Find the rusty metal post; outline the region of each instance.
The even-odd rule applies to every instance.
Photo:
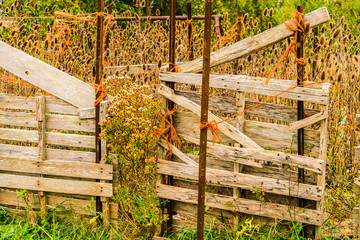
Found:
[[[298,31],[296,40],[297,44],[296,48],[297,54],[297,58],[299,59],[304,57],[304,33],[300,31]],[[304,155],[304,129],[302,128],[298,129],[298,133],[297,137],[298,143],[298,155]],[[303,84],[304,74],[304,65],[297,63],[297,85],[301,85]],[[297,108],[297,119],[300,120],[304,118],[304,105],[303,101],[298,101]],[[298,182],[303,183],[304,183],[304,169],[299,168],[298,171]],[[303,13],[303,6],[298,4],[297,9],[300,13]],[[300,207],[304,207],[304,199],[299,199],[299,205]]]
[[[97,30],[96,51],[96,55],[95,78],[95,84],[100,84],[102,80],[103,70],[103,63],[104,41],[104,17],[99,15],[97,17]],[[100,129],[99,123],[100,111],[100,103],[95,108],[95,135],[96,157],[96,163],[100,163],[101,159],[100,138],[99,139]],[[100,197],[96,197],[96,212],[102,212],[102,205],[100,199]],[[98,0],[98,12],[104,12],[104,0]],[[96,92],[96,99],[100,96],[100,92]]]
[[[221,38],[221,22],[220,17],[215,16],[217,17],[214,18],[215,24],[215,29],[217,37],[217,41],[218,40]],[[222,47],[221,44],[220,47]]]
[[[187,12],[188,30],[188,39],[189,47],[188,52],[189,50],[188,57],[188,61],[192,61],[194,58],[194,54],[193,37],[193,33],[192,16],[192,7],[191,2],[187,2]]]
[[[170,0],[170,26],[169,47],[169,71],[171,72],[175,72],[176,67],[175,62],[175,45],[176,23],[176,0]],[[169,217],[168,221],[166,223],[166,230],[165,234],[168,236],[170,235],[172,231],[173,217],[173,201],[169,200],[166,207],[167,209],[167,213]],[[171,101],[167,99],[166,102],[166,108],[172,110],[175,106],[174,102]],[[165,176],[168,185],[172,185],[173,177],[171,176]],[[172,89],[174,89],[175,85],[173,82],[166,82],[165,85]]]
[[[237,25],[237,29],[236,40],[237,42],[240,41],[241,37],[241,31],[243,27],[243,12],[238,12]],[[236,60],[235,63],[234,67],[235,69],[235,74],[238,74],[239,70],[239,60]]]
[[[205,125],[208,121],[209,90],[210,66],[211,40],[211,26],[212,22],[211,18],[212,12],[212,0],[205,0],[205,18],[204,41],[204,45],[202,83],[201,108],[201,124]],[[204,240],[204,225],[205,203],[205,196],[206,174],[206,165],[207,143],[207,130],[209,129],[205,128],[200,130],[200,145],[199,168],[198,195],[197,225],[197,240]]]

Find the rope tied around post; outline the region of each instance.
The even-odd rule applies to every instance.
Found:
[[[267,85],[273,75],[278,67],[279,67],[281,63],[285,58],[284,67],[285,79],[287,78],[286,67],[287,69],[287,64],[290,52],[292,52],[295,56],[296,62],[301,65],[305,65],[305,61],[304,58],[298,58],[297,54],[296,49],[298,46],[297,41],[296,41],[298,33],[300,32],[304,33],[305,31],[305,27],[303,17],[305,15],[297,10],[296,11],[293,18],[294,19],[289,20],[292,22],[298,27],[295,29],[292,27],[289,21],[285,22],[286,27],[290,30],[294,32],[294,36],[292,37],[292,41],[279,60],[268,76],[265,83]]]
[[[181,143],[176,131],[175,127],[172,125],[174,124],[173,120],[173,116],[175,113],[175,109],[171,110],[171,112],[168,108],[167,111],[164,115],[159,112],[159,115],[161,118],[160,128],[156,131],[156,135],[159,135],[164,138],[169,148],[168,153],[165,158],[166,160],[171,158],[172,153],[172,149],[173,143],[174,141],[178,142],[179,146],[181,146]]]

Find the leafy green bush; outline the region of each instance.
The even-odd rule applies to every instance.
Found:
[[[116,154],[116,159],[108,155],[108,161],[113,162],[118,172],[118,185],[115,192],[114,200],[120,204],[120,209],[122,217],[138,230],[139,236],[147,237],[153,234],[157,225],[163,220],[159,208],[160,202],[156,195],[156,173],[156,161],[153,153],[159,138],[155,126],[155,115],[158,111],[160,106],[158,100],[151,96],[148,85],[138,86],[134,84],[127,84],[117,91],[117,93],[109,109],[109,113],[105,121],[101,123],[103,131],[101,135],[107,142],[108,147]]]

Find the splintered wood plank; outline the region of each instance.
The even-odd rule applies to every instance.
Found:
[[[244,165],[260,167],[256,165],[251,163],[251,160],[259,160],[276,163],[285,164],[296,167],[304,168],[305,169],[319,174],[323,172],[324,160],[282,152],[277,151],[243,148],[228,146],[220,144],[212,144],[210,143],[207,145],[209,154],[213,155],[219,159],[223,159],[223,161],[232,161],[240,163]],[[184,139],[191,142],[199,145],[199,140],[191,137],[181,135]],[[246,162],[238,161],[241,159],[249,159],[250,164]],[[261,164],[258,165],[262,168]],[[252,161],[253,163],[257,162]]]
[[[35,97],[31,97],[17,96],[8,94],[0,93],[0,96],[1,108],[11,109],[26,110],[35,111]],[[63,114],[78,115],[78,108],[58,98],[49,96],[46,96],[46,112],[59,113]]]
[[[94,163],[95,163],[95,153],[93,152],[80,151],[68,150],[56,149],[46,148],[46,159],[65,161],[63,160],[70,161]],[[19,146],[15,145],[7,144],[0,144],[0,156],[8,157],[23,158],[31,159],[36,160],[38,156],[38,148],[34,147]]]
[[[46,132],[46,140],[45,140],[47,144],[56,145],[76,147],[91,148],[95,148],[95,141],[94,136],[81,135],[75,134],[70,134],[51,132]],[[0,128],[0,139],[4,140],[13,141],[27,142],[34,143],[38,143],[38,135],[37,131],[5,128]]]
[[[206,180],[207,178],[209,183],[214,183],[231,187],[237,187],[250,190],[255,187],[264,192],[303,198],[316,201],[320,201],[323,191],[323,187],[277,179],[255,176],[247,174],[231,172],[222,170],[211,169],[207,169]],[[194,180],[198,180],[198,168],[190,165],[168,161],[159,160],[158,165],[158,173],[177,177],[186,178]]]
[[[257,35],[245,39],[228,46],[222,48],[212,53],[210,59],[210,66],[213,67],[243,57],[260,50],[265,48],[292,36],[293,36],[294,32],[289,29],[285,23],[272,28],[267,30]],[[324,7],[304,15],[304,19],[305,25],[309,24],[310,28],[312,28],[321,24],[325,23],[330,20],[330,17],[326,7]],[[186,63],[182,65],[178,66],[178,72],[189,72],[196,73],[202,71],[203,61],[202,57],[195,60]],[[295,30],[297,26],[291,21],[287,21]]]
[[[295,152],[297,149],[297,144],[296,131],[291,131],[288,126],[284,125],[255,121],[245,120],[245,129],[244,133],[250,138],[262,147],[271,149],[272,150],[288,151]],[[187,112],[176,112],[174,118],[174,125],[178,134],[182,136],[187,136],[198,139],[200,131],[199,126],[199,118],[196,114]],[[320,131],[317,130],[305,129],[305,150],[306,154],[310,154],[312,156],[317,156],[319,151]],[[219,136],[224,143],[237,143],[220,132]],[[237,124],[233,119],[228,122],[233,125]],[[208,140],[211,141],[211,136],[209,133]]]
[[[250,148],[261,149],[261,147],[239,130],[226,122],[224,122],[217,125],[218,129],[227,136],[232,139],[244,146]],[[176,95],[173,90],[168,87],[164,85],[161,85],[158,90],[159,93],[170,100],[183,107],[191,111],[200,116],[201,111],[201,107],[197,104],[182,96]],[[218,122],[222,120],[215,115],[209,112],[209,121],[214,121]],[[199,129],[200,127],[200,120],[198,124]]]
[[[280,104],[265,103],[257,107],[249,110],[244,113],[248,116],[260,117],[277,120],[288,121],[297,121],[297,108],[293,106],[282,105]],[[238,112],[236,105],[236,99],[231,97],[215,96],[209,96],[209,111],[218,111],[226,113],[234,114]],[[175,93],[179,95],[183,96],[200,105],[200,94],[192,91],[186,91],[176,90]],[[319,113],[319,110],[306,108],[305,110],[309,117],[318,113]],[[254,101],[246,100],[245,103],[245,110],[259,103]]]
[[[295,221],[315,225],[321,225],[321,215],[318,211],[314,210],[296,207],[291,207],[284,205],[265,202],[260,202],[260,201],[241,198],[235,198],[223,195],[206,193],[205,200],[205,204],[210,207],[220,209],[254,215],[273,218],[290,221]],[[162,184],[158,184],[156,189],[157,195],[161,198],[184,202],[193,204],[197,204],[197,191],[183,188],[166,185]]]
[[[6,70],[37,87],[42,89],[47,92],[79,108],[84,108],[93,107],[95,100],[95,89],[88,84],[44,62],[21,51],[9,45],[2,41],[0,41],[0,67]]]
[[[67,130],[75,131],[94,132],[95,130],[95,121],[92,119],[80,120],[79,116],[62,115],[50,114],[46,114],[46,128],[50,129]],[[18,112],[0,111],[0,125],[17,126],[37,128],[36,114],[34,113]]]
[[[39,174],[59,176],[63,176],[81,178],[112,180],[112,176],[113,166],[110,164],[101,164],[78,162],[69,161],[51,160],[42,161],[40,160],[35,160],[20,158],[2,157],[0,154],[0,170],[7,171]]]
[[[112,184],[108,183],[93,182],[73,180],[55,179],[51,178],[26,176],[7,174],[0,174],[0,187],[4,188],[23,189],[31,190],[36,191],[40,191],[62,193],[75,194],[82,195],[97,196],[112,197],[113,193]]]
[[[254,77],[241,75],[215,74],[210,74],[210,87],[225,89],[268,96],[274,96],[281,93],[279,97],[326,105],[328,104],[329,94],[329,83],[318,83],[313,85],[295,88],[283,93],[291,87],[296,86],[296,81],[285,80],[271,79],[268,85],[265,84],[266,78]],[[202,85],[202,74],[180,73],[160,73],[160,80],[167,82],[184,83],[194,85]]]
[[[289,126],[291,131],[297,130],[301,128],[303,128],[315,123],[324,119],[328,117],[328,112],[326,111],[324,111],[317,114],[303,119],[292,123]]]

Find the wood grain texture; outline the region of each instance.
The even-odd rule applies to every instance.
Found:
[[[296,152],[297,146],[296,131],[291,131],[288,126],[270,123],[246,120],[245,123],[245,129],[244,133],[263,148],[267,148],[274,150]],[[196,114],[187,112],[176,112],[174,117],[175,127],[178,135],[187,136],[198,139],[200,131],[199,128],[199,118]],[[320,131],[317,130],[305,129],[305,151],[307,155],[318,156],[320,136]],[[219,136],[224,143],[237,143],[220,132]],[[233,119],[228,122],[233,125],[237,124]],[[211,133],[207,140],[212,141]]]
[[[67,130],[74,131],[95,132],[95,122],[93,119],[81,120],[78,116],[62,115],[50,114],[46,114],[46,128],[50,129]],[[0,111],[0,125],[17,126],[36,128],[37,126],[36,115],[35,113],[19,112]]]
[[[210,87],[225,89],[268,96],[274,96],[283,92],[296,85],[296,81],[285,80],[271,79],[268,85],[265,84],[266,78],[253,77],[242,75],[214,74],[210,74]],[[329,83],[317,83],[317,84],[309,86],[295,88],[280,95],[279,97],[284,98],[326,105],[328,104],[329,92]],[[182,73],[172,73],[160,73],[160,80],[167,82],[184,83],[194,85],[201,85],[202,81],[202,74]],[[313,86],[318,85],[317,88]]]
[[[316,225],[321,225],[320,215],[319,211],[295,207],[289,207],[285,205],[263,202],[241,198],[233,198],[233,197],[216,194],[212,194],[206,193],[205,202],[206,206],[226,210],[267,217],[281,219],[291,221],[296,221]],[[188,189],[171,186],[160,184],[159,183],[156,190],[159,197],[172,200],[195,204],[197,203],[197,191]]]
[[[285,23],[272,28],[267,30],[257,35],[245,39],[235,43],[229,46],[224,47],[212,53],[210,57],[210,67],[216,66],[243,57],[260,50],[272,45],[285,39],[291,37],[294,33],[293,31],[289,30]],[[324,7],[304,15],[305,25],[309,24],[311,28],[326,22],[330,20],[329,14],[326,8]],[[179,72],[189,72],[196,73],[202,71],[203,59],[202,57],[179,66],[178,69]],[[288,21],[295,30],[296,26],[292,21]]]
[[[328,117],[328,112],[326,111],[324,111],[309,117],[303,119],[292,123],[290,123],[289,128],[290,126],[290,130],[294,131],[308,126],[324,119]]]
[[[110,164],[101,164],[78,162],[71,161],[51,160],[47,160],[43,161],[39,160],[33,160],[24,158],[20,158],[2,157],[0,154],[0,170],[5,171],[40,174],[58,176],[63,176],[79,178],[101,179],[108,180],[112,180],[112,176],[113,166]]]
[[[239,130],[234,127],[226,122],[224,122],[217,125],[218,129],[224,134],[242,145],[249,148],[261,149],[261,147]],[[197,104],[193,102],[182,96],[176,95],[173,90],[168,87],[164,85],[161,85],[158,90],[158,94],[159,93],[170,100],[179,105],[193,112],[197,115],[200,116],[201,111],[201,107]],[[210,112],[208,117],[209,121],[214,121],[218,122],[222,120],[215,115]],[[200,130],[200,121],[198,121],[198,127]]]
[[[84,108],[93,107],[95,100],[95,89],[88,84],[56,68],[9,45],[2,41],[0,41],[0,66],[4,69],[19,77],[23,80],[28,82],[61,99],[79,108]]]
[[[323,189],[322,187],[299,183],[270,178],[259,177],[241,173],[237,173],[213,169],[207,169],[206,180],[207,178],[209,183],[215,183],[226,186],[233,187],[237,187],[250,190],[255,187],[264,192],[303,198],[317,201],[321,199]],[[186,178],[194,180],[198,180],[198,171],[197,167],[192,166],[185,164],[161,160],[159,160],[158,167],[158,173],[182,178]]]
[[[95,163],[95,152],[78,151],[68,150],[56,149],[46,148],[46,159],[65,161],[63,160],[69,161],[86,162],[91,163]],[[29,159],[36,160],[38,156],[38,148],[34,147],[19,146],[15,145],[7,144],[0,144],[0,156],[9,157],[21,158],[25,158]]]
[[[35,111],[35,97],[31,97],[17,96],[8,94],[0,93],[0,96],[1,108],[12,109],[26,110]],[[46,112],[58,113],[63,114],[78,115],[78,108],[58,98],[49,96],[46,96]]]
[[[91,136],[75,134],[69,134],[53,132],[46,132],[46,136],[45,140],[47,144],[65,146],[77,147],[90,148],[95,148],[95,137]],[[38,143],[37,131],[5,128],[0,128],[0,139],[4,140],[13,141],[27,142],[32,143]]]
[[[42,177],[44,178],[39,177],[25,176],[9,174],[0,174],[0,187],[4,188],[17,189],[24,189],[36,191],[63,193],[84,195],[93,196],[97,196],[112,197],[113,193],[112,184],[110,183],[91,182],[85,181],[69,180],[48,178]]]
[[[245,112],[245,115],[250,116],[259,117],[277,120],[288,121],[288,122],[297,121],[297,108],[293,106],[281,105],[279,104],[265,103],[253,109],[251,109]],[[236,105],[236,99],[231,97],[213,96],[209,96],[209,111],[218,111],[226,113],[233,114],[238,113]],[[188,91],[176,90],[175,94],[183,96],[200,105],[200,94],[196,92],[192,91]],[[305,110],[309,117],[318,113],[319,113],[319,110],[306,108]],[[245,110],[259,103],[254,101],[246,100],[245,103]]]
[[[193,160],[186,155],[186,154],[182,152],[177,148],[175,146],[171,145],[172,154],[173,154],[178,157],[181,161],[187,164],[194,166],[198,166],[198,163]],[[158,144],[164,148],[169,151],[169,147],[165,140],[161,139]]]
[[[224,161],[232,161],[240,163],[244,165],[263,168],[263,165],[259,164],[257,165],[239,161],[239,159],[246,159],[250,162],[257,163],[253,160],[263,160],[261,161],[291,165],[289,166],[299,167],[319,174],[323,172],[325,163],[324,160],[282,152],[277,151],[263,150],[244,148],[235,147],[218,144],[214,144],[208,143],[208,152],[215,157]],[[199,140],[197,139],[186,136],[181,136],[186,140],[199,145]]]

